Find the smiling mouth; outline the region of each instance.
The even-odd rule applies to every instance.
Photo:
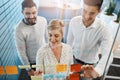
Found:
[[[31,22],[35,22],[36,19],[34,18],[29,18],[28,20]]]
[[[56,43],[52,43],[50,44],[51,48],[56,48],[62,45],[60,44],[59,44],[55,42]]]
[[[51,42],[51,45],[57,45],[57,43],[55,42]]]

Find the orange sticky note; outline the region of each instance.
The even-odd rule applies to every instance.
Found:
[[[57,64],[56,67],[56,72],[66,72],[67,70],[67,64]]]
[[[17,66],[6,66],[6,74],[10,75],[14,74],[18,74],[18,71]]]
[[[81,65],[79,64],[72,64],[70,68],[71,72],[80,72],[81,68]]]
[[[5,74],[4,69],[4,67],[2,66],[0,66],[0,75],[4,75]]]
[[[70,74],[69,77],[70,80],[80,80],[80,74],[78,73],[74,73],[76,74]]]

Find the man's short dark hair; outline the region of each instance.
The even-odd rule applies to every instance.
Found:
[[[31,0],[24,0],[22,3],[22,10],[24,10],[24,8],[29,7],[30,8],[35,6],[36,8],[36,4]]]
[[[85,4],[92,6],[96,6],[100,9],[102,5],[103,1],[104,0],[83,0]]]

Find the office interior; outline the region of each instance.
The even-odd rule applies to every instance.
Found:
[[[23,18],[23,16],[21,12],[21,4],[23,0],[0,0],[0,68],[3,67],[5,72],[6,70],[5,66],[17,66],[18,72],[18,74],[11,75],[4,73],[5,74],[0,74],[0,80],[18,80],[20,70],[18,67],[19,65],[23,65],[22,64],[18,56],[18,52],[16,48],[14,37],[14,30],[18,24]],[[46,18],[48,24],[51,19],[59,19],[63,20],[65,24],[64,31],[64,36],[62,40],[65,44],[66,43],[67,35],[69,27],[69,23],[70,21],[73,17],[81,15],[82,1],[83,0],[34,0],[35,4],[36,3],[38,10],[38,16],[42,16]],[[116,39],[118,43],[118,47],[114,52],[114,57],[113,62],[110,66],[108,70],[106,72],[105,76],[105,80],[120,80],[120,29],[117,34],[117,38]],[[115,9],[113,13],[114,15],[110,18],[109,19],[103,16],[102,16],[109,5],[110,1],[111,0],[104,0],[102,7],[102,11],[101,12],[98,16],[98,18],[99,18],[106,22],[111,28],[113,32],[114,37],[115,36],[118,28],[119,26],[120,28],[119,23],[114,23],[114,19],[115,20],[120,9],[120,0],[113,0],[116,4],[116,5]],[[65,4],[65,6],[62,5]]]

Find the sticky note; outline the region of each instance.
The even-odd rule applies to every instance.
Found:
[[[56,72],[66,72],[67,70],[67,64],[57,64],[56,67]]]
[[[32,65],[32,69],[33,68],[41,67],[41,65]]]
[[[4,67],[2,66],[0,66],[0,75],[4,75],[5,74],[4,69]]]
[[[81,65],[79,64],[72,64],[70,67],[71,72],[80,72],[81,68]]]
[[[80,80],[80,74],[78,73],[74,73],[76,74],[70,74],[69,77],[70,80]]]
[[[66,76],[66,74],[64,73],[59,73],[54,76],[57,78],[65,78]]]
[[[14,74],[18,74],[18,71],[17,66],[6,66],[6,74],[10,75]]]
[[[19,65],[18,67],[21,69],[30,69],[30,65]]]
[[[52,74],[44,74],[43,78],[46,79],[53,79],[54,77],[54,75]]]
[[[31,76],[31,80],[42,80],[42,75],[40,76]]]

